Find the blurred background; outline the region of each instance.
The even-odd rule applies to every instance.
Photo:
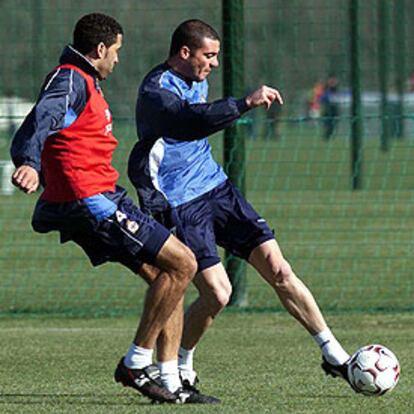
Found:
[[[247,197],[272,226],[285,254],[297,272],[312,289],[324,309],[339,312],[403,311],[413,309],[414,185],[414,56],[410,53],[414,48],[414,3],[407,0],[312,0],[249,0],[233,2],[239,13],[237,21],[226,21],[220,1],[182,0],[178,1],[86,0],[1,0],[0,35],[3,40],[2,63],[0,67],[0,314],[38,313],[85,314],[108,314],[134,311],[141,300],[145,284],[114,264],[92,269],[78,247],[58,245],[57,235],[36,236],[30,228],[30,216],[36,197],[20,194],[8,183],[13,167],[9,159],[10,140],[36,99],[45,75],[54,68],[65,44],[70,43],[74,24],[84,14],[97,11],[112,15],[123,25],[125,33],[118,68],[102,86],[114,116],[114,132],[120,143],[113,162],[121,174],[120,182],[136,198],[126,176],[126,160],[136,140],[134,113],[138,85],[151,68],[167,58],[171,33],[181,21],[191,18],[206,20],[222,34],[225,27],[242,24],[237,47],[244,49],[243,63],[232,68],[244,82],[238,85],[241,96],[264,83],[277,87],[284,96],[285,106],[249,112],[238,125],[245,162],[240,168]],[[282,310],[272,291],[248,268],[243,303],[251,310]],[[221,66],[210,78],[210,100],[223,96],[225,83]],[[223,133],[217,133],[210,140],[216,159],[223,162]],[[360,97],[357,113],[353,111],[357,91]],[[189,290],[188,299],[194,296],[194,290]],[[359,60],[355,65],[355,46]]]

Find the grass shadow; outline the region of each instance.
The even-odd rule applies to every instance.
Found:
[[[132,405],[143,406],[150,406],[154,405],[149,400],[142,398],[142,399],[126,396],[122,394],[107,394],[85,393],[0,393],[0,405],[10,404],[11,405],[32,405],[39,404],[43,405],[47,404],[60,405],[72,405],[111,406],[128,406]]]

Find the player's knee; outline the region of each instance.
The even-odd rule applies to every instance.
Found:
[[[229,289],[223,289],[218,292],[215,292],[214,298],[215,300],[216,308],[220,311],[226,307],[229,302],[231,295],[232,291],[230,287]]]
[[[232,288],[230,284],[227,286],[218,286],[214,288],[210,291],[208,295],[204,295],[204,298],[207,304],[213,315],[218,313],[226,307],[229,302],[232,292]]]
[[[289,290],[295,277],[292,269],[289,263],[284,259],[272,267],[272,276],[271,283],[274,288],[279,291],[285,291]]]
[[[188,247],[184,246],[181,253],[181,256],[178,269],[178,273],[180,274],[180,277],[189,283],[193,280],[197,270],[197,262],[193,253]]]

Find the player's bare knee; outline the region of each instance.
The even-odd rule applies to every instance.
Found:
[[[179,264],[177,271],[180,278],[184,280],[186,283],[190,283],[193,279],[196,273],[197,269],[197,262],[193,253],[187,246],[183,246],[180,259]]]
[[[274,288],[278,291],[288,291],[292,285],[292,281],[295,276],[289,263],[285,260],[272,267],[272,274],[271,283]]]
[[[204,293],[203,298],[206,304],[211,312],[213,316],[217,314],[226,307],[229,302],[231,296],[232,290],[231,285],[227,286],[218,286],[217,288],[211,289],[208,293]]]
[[[214,292],[214,296],[215,306],[218,311],[220,311],[226,307],[229,302],[231,295],[231,288],[230,290],[224,289],[222,289],[219,291]]]

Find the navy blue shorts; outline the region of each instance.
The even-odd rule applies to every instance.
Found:
[[[209,192],[193,200],[154,217],[168,228],[183,242],[192,250],[196,257],[198,264],[198,271],[203,270],[220,262],[216,244],[222,247],[232,254],[247,260],[252,250],[264,242],[274,238],[274,233],[239,191],[229,180]]]
[[[40,199],[37,204],[33,215],[32,224],[35,231],[42,233],[53,231],[60,232],[61,242],[73,241],[79,245],[85,252],[94,266],[109,262],[118,262],[124,265],[136,273],[141,266],[143,262],[153,264],[158,253],[170,235],[167,229],[145,214],[138,208],[126,194],[125,190],[119,188],[114,192],[103,193],[92,197],[92,201],[82,200],[66,203],[50,203]],[[100,213],[105,212],[112,211],[110,215],[104,214],[101,218]]]

